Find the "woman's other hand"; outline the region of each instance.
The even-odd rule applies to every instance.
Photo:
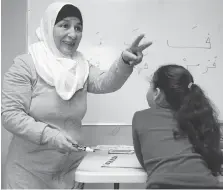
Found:
[[[51,127],[46,127],[43,133],[42,143],[44,144],[47,143],[49,147],[51,147],[56,149],[60,152],[63,153],[69,153],[74,151],[78,151],[79,150],[72,146],[72,142],[73,144],[77,144],[78,143],[74,140],[67,134],[56,129],[50,128]]]
[[[140,63],[142,61],[143,57],[143,52],[142,54],[143,50],[144,50],[151,45],[152,45],[152,42],[147,42],[140,45],[139,46],[140,41],[144,38],[144,34],[142,34],[138,36],[133,42],[130,46],[129,48],[128,48],[122,52],[122,58],[124,61],[126,63],[130,65],[136,65]]]

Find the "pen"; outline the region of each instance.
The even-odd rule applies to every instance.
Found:
[[[89,152],[95,152],[95,150],[89,147],[85,146],[81,146],[77,144],[72,143],[73,146],[79,150]]]

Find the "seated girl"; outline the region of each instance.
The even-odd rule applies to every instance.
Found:
[[[223,155],[220,148],[220,125],[217,119],[216,113],[211,103],[200,87],[194,83],[194,79],[188,70],[181,66],[177,65],[166,65],[160,67],[154,74],[150,82],[150,88],[147,94],[147,98],[150,108],[145,110],[139,111],[135,113],[132,121],[133,139],[135,152],[140,163],[148,175],[147,188],[185,188],[218,188],[220,185],[217,177],[221,172],[221,164],[223,164]]]

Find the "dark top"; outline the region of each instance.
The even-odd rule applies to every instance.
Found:
[[[173,130],[177,127],[176,122],[173,118],[171,111],[168,109],[158,107],[144,110],[135,113],[133,119],[132,124],[134,149],[137,157],[140,163],[147,173],[148,174],[147,189],[152,184],[165,184],[174,185],[182,187],[201,187],[208,188],[206,187],[214,188],[219,185],[218,179],[212,175],[205,162],[199,154],[193,152],[192,146],[186,137],[176,140],[173,136]]]

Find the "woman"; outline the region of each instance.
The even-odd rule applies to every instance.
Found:
[[[116,91],[122,86],[133,71],[133,66],[141,62],[143,56],[141,52],[151,44],[150,42],[138,46],[140,41],[144,35],[139,36],[128,49],[122,52],[122,56],[112,65],[108,72],[103,72],[88,63],[82,55],[77,49],[82,38],[83,22],[80,10],[72,4],[58,3],[53,3],[47,9],[41,21],[40,27],[37,30],[38,42],[33,44],[29,48],[29,54],[19,56],[15,58],[14,63],[4,77],[4,81],[2,93],[2,121],[5,128],[13,134],[13,138],[10,146],[6,166],[6,182],[7,188],[23,189],[76,188],[79,184],[74,182],[74,172],[85,154],[74,148],[71,144],[84,143],[81,132],[81,122],[86,112],[86,106],[87,92],[96,93],[107,93]]]
[[[148,174],[147,188],[175,189],[198,188],[202,189],[206,188],[213,189],[220,187],[217,177],[221,172],[221,164],[223,164],[223,155],[220,148],[220,126],[213,108],[211,104],[199,86],[195,84],[192,76],[188,70],[181,66],[175,65],[166,65],[160,67],[154,74],[150,83],[150,87],[147,94],[147,100],[151,109],[144,110],[135,113],[132,123],[134,148],[138,159],[142,166]]]

